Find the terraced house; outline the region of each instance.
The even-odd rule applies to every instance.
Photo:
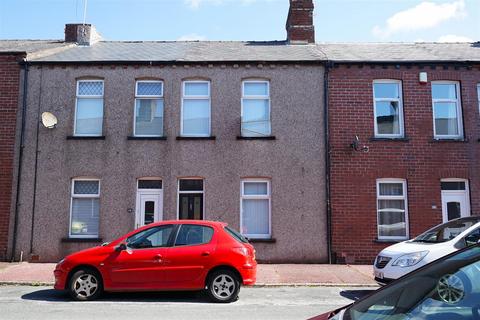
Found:
[[[323,65],[318,60],[322,56],[313,42],[312,1],[292,1],[287,26],[288,40],[275,42],[127,42],[99,41],[91,25],[66,25],[64,43],[71,45],[56,53],[29,60],[27,110],[25,133],[25,154],[23,160],[16,256],[22,252],[34,260],[55,261],[70,252],[111,240],[136,227],[159,220],[180,219],[204,219],[225,221],[255,242],[258,260],[282,262],[327,262],[325,176]],[[59,123],[51,129],[39,124],[44,111],[55,115]],[[311,26],[295,25],[305,14]]]

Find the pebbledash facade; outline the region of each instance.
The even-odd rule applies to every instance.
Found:
[[[318,58],[322,54],[307,39],[301,44],[290,42],[89,42],[93,33],[90,26],[66,25],[66,40],[78,33],[88,35],[83,46],[75,45],[55,54],[29,60],[26,128],[16,251],[17,259],[21,252],[35,261],[55,261],[71,252],[114,239],[136,227],[156,221],[175,219],[204,219],[225,221],[255,242],[258,260],[273,262],[328,262],[326,221],[323,66]],[[53,129],[42,126],[40,117],[46,111],[56,116],[58,123]]]
[[[331,44],[321,47],[331,62],[328,69],[329,162],[332,260],[338,263],[360,263],[371,264],[380,250],[393,243],[412,238],[431,227],[454,218],[480,214],[480,46],[478,42],[449,44],[433,43],[403,44]]]

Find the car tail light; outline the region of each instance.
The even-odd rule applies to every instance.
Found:
[[[244,256],[248,256],[249,254],[248,249],[244,247],[235,247],[237,248],[232,248],[233,251],[238,253]]]

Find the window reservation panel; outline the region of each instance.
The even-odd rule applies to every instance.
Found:
[[[247,80],[242,82],[242,99],[241,122],[241,135],[245,137],[254,137],[271,136],[270,104],[270,94],[269,81]]]
[[[375,135],[377,137],[381,137],[400,138],[404,136],[403,121],[403,109],[401,87],[401,82],[394,80],[375,80],[373,86],[374,97]]]
[[[434,137],[437,139],[461,139],[463,136],[462,120],[459,90],[459,82],[443,81],[432,82],[432,99],[434,119]]]
[[[87,238],[96,238],[99,234],[99,215],[100,207],[99,203],[100,189],[100,181],[91,179],[87,180],[81,179],[74,179],[72,182],[71,207],[70,230],[70,237]]]
[[[102,136],[103,120],[103,107],[104,85],[103,80],[79,80],[77,83],[76,106],[75,114],[74,135],[79,136]]]
[[[163,136],[163,118],[164,110],[163,87],[163,83],[160,81],[136,81],[135,108],[134,112],[135,116],[134,133],[135,136],[154,137]]]
[[[245,237],[263,239],[271,237],[271,205],[270,182],[269,180],[252,180],[243,180],[241,184],[241,232]]]
[[[378,239],[408,239],[408,223],[407,208],[406,185],[405,180],[377,180],[377,210],[378,232]]]

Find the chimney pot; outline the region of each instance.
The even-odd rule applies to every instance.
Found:
[[[290,0],[290,6],[286,23],[287,39],[288,42],[294,44],[298,44],[315,43],[315,35],[313,21],[313,15],[314,7],[313,0]]]

